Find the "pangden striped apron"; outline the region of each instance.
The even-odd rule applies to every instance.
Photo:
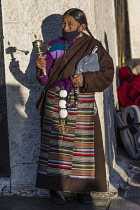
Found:
[[[48,90],[46,94],[46,98],[45,111],[43,121],[43,126],[40,153],[38,167],[38,173],[44,174],[48,176],[58,176],[74,178],[85,179],[95,179],[95,169],[94,146],[94,116],[96,111],[95,94],[93,93],[78,93],[78,103],[74,106],[68,107],[68,114],[66,126],[68,132],[63,135],[59,132],[61,128],[59,118],[59,105],[58,107],[59,99],[59,95],[60,87],[55,87]],[[74,93],[72,93],[70,102],[73,106],[74,100]]]

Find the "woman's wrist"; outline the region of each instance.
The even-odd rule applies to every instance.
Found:
[[[37,65],[36,67],[36,73],[38,76],[42,76],[42,71]]]
[[[42,70],[43,69],[41,69],[36,66],[36,75],[39,77],[47,76],[48,75],[48,71],[45,72],[45,76],[44,74]]]

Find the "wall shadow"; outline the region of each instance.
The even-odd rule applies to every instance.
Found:
[[[11,168],[14,168],[14,172],[12,169],[12,180],[14,180],[18,183],[18,167],[16,174],[16,169],[17,165],[20,166],[28,166],[26,170],[30,170],[30,166],[37,165],[38,158],[40,145],[40,117],[37,112],[35,105],[35,103],[39,96],[43,88],[38,82],[36,78],[36,62],[35,62],[37,55],[37,48],[33,48],[32,52],[30,54],[30,59],[27,67],[25,71],[21,70],[20,65],[20,61],[16,57],[16,53],[19,51],[25,55],[25,58],[29,52],[21,49],[17,49],[17,47],[11,45],[13,44],[8,42],[9,46],[6,50],[6,54],[10,54],[11,60],[9,66],[9,70],[16,81],[16,85],[7,86],[8,103],[9,121],[9,128],[12,135],[9,139],[10,139],[10,154]],[[41,26],[42,36],[46,44],[52,39],[61,36],[61,27],[60,29],[61,21],[61,15],[55,14],[44,19]],[[24,170],[22,178],[24,179],[24,175],[31,172]],[[44,54],[47,48],[44,46],[41,48]],[[29,178],[29,180],[32,180],[32,174]],[[36,180],[34,178],[34,186]],[[24,87],[28,89],[27,92]],[[24,183],[26,186],[26,181]],[[18,86],[17,81],[19,84]],[[20,179],[19,184],[20,186]]]
[[[3,32],[3,21],[2,10],[2,6],[0,6],[0,178],[3,177],[9,177],[10,175],[10,167],[9,148],[9,144],[8,127],[7,110],[7,106],[6,89],[5,74],[4,55],[4,50],[3,39],[4,41]]]
[[[11,59],[10,63],[9,68],[10,71],[13,76],[20,84],[29,89],[29,97],[27,102],[26,103],[25,108],[25,112],[29,118],[33,118],[32,107],[35,104],[36,100],[42,89],[42,87],[41,85],[37,85],[39,84],[36,78],[36,64],[35,60],[37,56],[37,48],[33,48],[32,53],[31,51],[29,63],[26,70],[25,69],[25,74],[20,68],[20,61],[16,59],[16,52],[20,51],[25,54],[25,56],[30,52],[17,49],[16,46],[10,46],[11,43],[9,43],[9,47],[6,49],[6,53],[11,55]],[[61,23],[61,15],[57,14],[53,14],[55,15],[51,15],[43,20],[41,28],[42,34],[43,39],[46,45],[50,40],[61,36],[61,27],[60,29]],[[43,46],[42,45],[41,49],[45,54],[46,48],[47,47]],[[39,93],[36,95],[35,94],[35,93]]]
[[[6,85],[4,81],[3,82],[1,77],[0,94],[0,178],[3,177],[10,177],[10,166],[9,149],[9,140],[8,129],[7,112],[7,108],[6,91]],[[3,70],[5,69],[0,68]],[[5,78],[2,79],[5,80]],[[5,84],[2,84],[3,83]]]

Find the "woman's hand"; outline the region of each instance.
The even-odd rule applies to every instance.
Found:
[[[71,79],[74,87],[82,87],[83,85],[83,75],[82,74],[79,74],[71,76]]]
[[[42,69],[44,66],[46,69],[46,62],[45,58],[46,60],[46,55],[42,56],[38,56],[36,59],[36,64],[39,69]]]

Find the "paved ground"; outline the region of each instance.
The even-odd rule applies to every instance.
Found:
[[[23,197],[13,196],[11,197],[0,197],[0,210],[140,210],[140,198],[129,198],[129,200],[128,200],[124,198],[117,198],[111,199],[107,198],[102,199],[98,198],[94,200],[93,199],[93,204],[87,205],[83,205],[76,201],[72,200],[67,200],[66,204],[64,205],[59,206],[51,203],[48,198],[36,197]]]
[[[113,199],[110,204],[109,209],[110,210],[140,210],[140,198],[129,198],[129,200],[127,199],[122,198],[118,199]]]

